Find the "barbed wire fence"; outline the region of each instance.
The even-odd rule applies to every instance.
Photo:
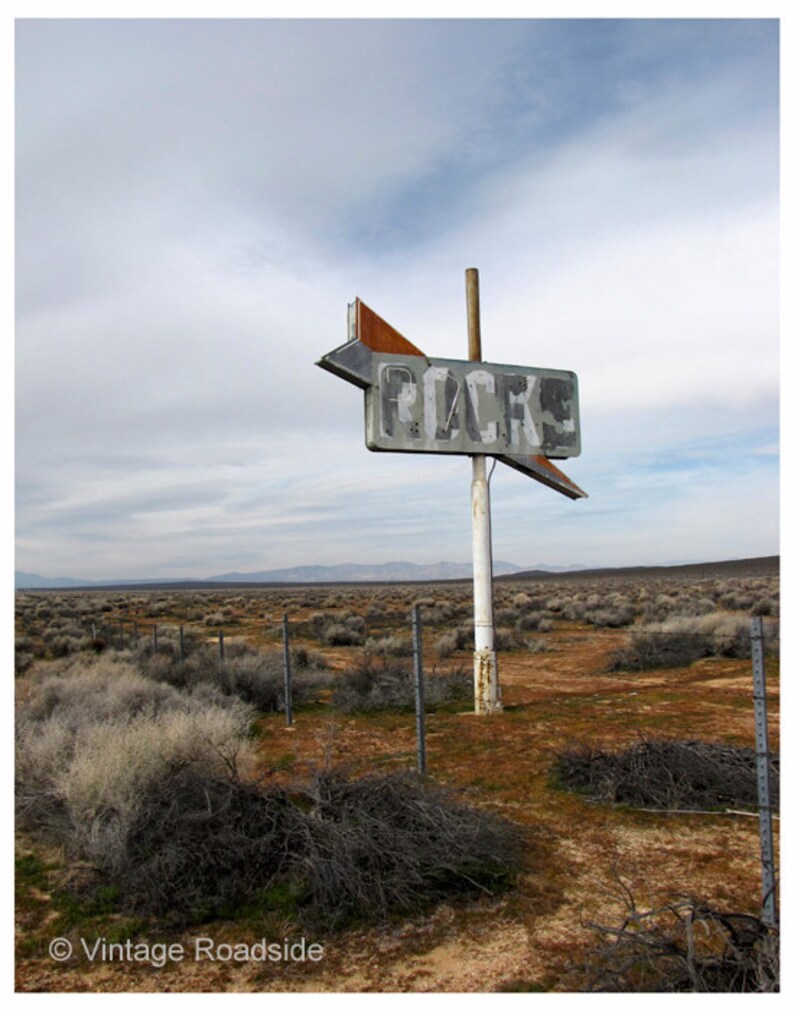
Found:
[[[633,643],[648,641],[661,643],[661,661],[665,659],[665,644],[702,643],[705,648],[723,642],[732,646],[735,654],[752,660],[754,718],[762,895],[762,920],[774,927],[778,926],[777,878],[774,854],[770,776],[771,753],[769,747],[765,656],[776,647],[766,641],[762,616],[753,616],[746,619],[746,626],[726,632],[697,630],[692,628],[671,630],[638,627],[623,629],[630,650]],[[169,650],[176,650],[179,661],[184,663],[192,646],[199,642],[204,646],[217,644],[218,674],[223,679],[226,675],[226,633],[221,627],[211,634],[193,632],[189,640],[184,624],[150,623],[114,618],[90,623],[93,644],[120,648],[139,647],[143,638],[150,639],[152,652],[156,654],[168,644]],[[427,775],[421,606],[416,603],[409,613],[412,635],[416,730],[416,770],[419,775]],[[292,670],[289,614],[284,614],[281,624],[284,706],[287,725],[293,725]],[[234,691],[233,677],[229,675],[229,688]],[[163,636],[164,628],[170,630],[170,635]]]

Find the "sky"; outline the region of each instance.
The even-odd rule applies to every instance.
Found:
[[[574,502],[498,463],[491,479],[493,556],[525,567],[667,564],[769,555],[779,552],[779,179],[778,22],[771,19],[190,19],[64,19],[17,19],[15,38],[15,567],[26,572],[91,579],[200,577],[309,564],[471,560],[470,461],[463,456],[369,453],[364,444],[363,393],[315,366],[317,359],[346,340],[346,305],[357,296],[432,357],[466,359],[465,269],[479,269],[483,354],[487,361],[575,371],[578,376],[582,453],[559,465],[590,497]]]

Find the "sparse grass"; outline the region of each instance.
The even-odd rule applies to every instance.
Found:
[[[16,958],[48,958],[48,943],[54,937],[78,930],[85,936],[101,936],[111,943],[122,942],[151,930],[151,921],[144,917],[127,915],[119,912],[118,890],[112,886],[99,887],[91,897],[80,898],[69,886],[69,875],[56,860],[44,860],[34,852],[22,851],[15,856],[15,882],[17,913],[32,925],[44,917],[46,925],[43,930],[30,929],[16,939]]]

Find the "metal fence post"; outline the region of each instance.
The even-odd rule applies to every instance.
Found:
[[[753,668],[755,732],[756,744],[756,767],[757,773],[762,886],[762,919],[776,926],[778,922],[770,792],[769,756],[766,683],[765,672],[762,618],[758,616],[751,619],[751,649]]]
[[[422,633],[420,605],[416,604],[412,610],[412,628],[414,667],[416,723],[417,749],[417,771],[421,777],[427,774],[425,731],[425,709],[423,663],[422,654]]]
[[[180,624],[179,629],[179,652],[180,662],[184,663],[185,657],[185,647],[184,630],[184,626]]]
[[[153,641],[153,652],[157,654],[158,648],[158,631],[157,626],[155,623],[152,627]]]
[[[283,615],[283,632],[284,702],[286,722],[287,726],[291,726],[292,722],[292,700],[291,667],[289,637],[289,618],[287,614]]]

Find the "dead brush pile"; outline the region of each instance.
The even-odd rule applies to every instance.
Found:
[[[670,901],[650,910],[638,910],[630,895],[628,914],[622,922],[611,926],[592,923],[586,925],[596,934],[596,942],[586,955],[582,964],[571,968],[571,975],[580,989],[589,992],[668,992],[771,993],[780,991],[779,933],[775,927],[750,914],[723,911],[690,897]]]
[[[443,898],[498,892],[511,883],[520,859],[520,833],[508,823],[470,808],[408,774],[376,774],[353,780],[334,772],[323,772],[291,787],[247,782],[234,775],[207,776],[194,769],[174,769],[166,782],[149,783],[136,818],[127,830],[123,864],[115,867],[112,879],[132,910],[169,918],[228,916],[247,903],[277,903],[282,913],[292,914],[305,923],[329,929],[352,920],[380,920],[394,914],[420,910]]]
[[[587,745],[571,748],[558,754],[554,768],[555,778],[564,786],[597,801],[661,810],[706,810],[732,808],[757,809],[757,783],[754,750],[694,740],[643,739],[631,746],[620,750],[601,750]],[[771,803],[777,808],[779,796],[779,758],[770,756]]]

